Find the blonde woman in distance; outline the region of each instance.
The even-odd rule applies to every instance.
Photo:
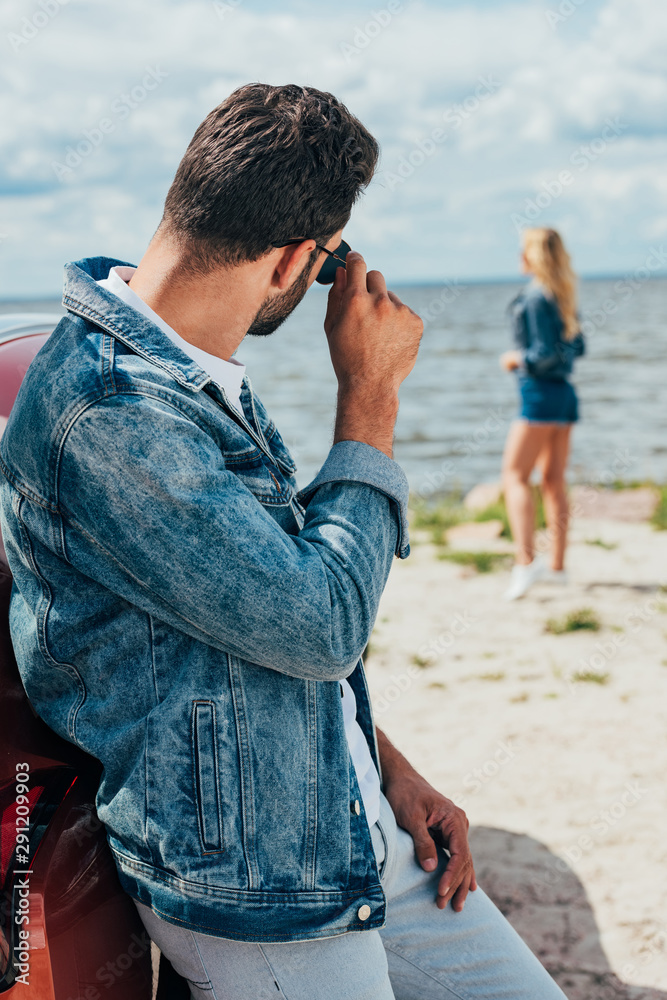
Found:
[[[500,357],[502,369],[517,373],[520,402],[519,415],[510,428],[504,451],[502,479],[509,520],[516,546],[515,561],[505,599],[515,600],[523,596],[534,583],[540,580],[561,583],[568,582],[564,566],[568,521],[568,503],[565,479],[572,425],[578,420],[578,398],[569,379],[575,359],[584,354],[585,346],[578,319],[575,275],[561,237],[554,229],[539,227],[524,230],[521,260],[523,274],[531,275],[531,280],[510,305],[515,347]],[[540,469],[544,505],[551,543],[550,566],[534,550],[535,513],[530,478],[535,465]]]

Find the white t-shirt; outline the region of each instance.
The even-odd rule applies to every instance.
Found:
[[[182,338],[127,285],[136,268],[118,265],[112,268],[107,278],[96,282],[120,298],[164,332],[174,344],[200,366],[225,392],[232,404],[241,412],[240,395],[242,381],[245,374],[245,366],[234,359],[227,361],[203,351]],[[356,700],[352,689],[347,680],[341,680],[340,685],[344,723],[351,758],[354,765],[367,819],[369,826],[373,826],[379,818],[380,800],[380,779],[363,732],[356,718]]]
[[[380,778],[371,756],[367,741],[356,717],[357,712],[355,695],[348,681],[344,679],[341,683],[342,704],[345,729],[351,758],[354,765],[368,823],[371,827],[379,820],[380,806]]]

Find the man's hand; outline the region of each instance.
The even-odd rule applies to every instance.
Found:
[[[450,855],[446,870],[439,881],[435,904],[442,910],[450,900],[454,910],[460,912],[463,908],[468,891],[475,891],[477,884],[468,839],[469,824],[465,813],[450,800],[443,796],[418,774],[381,731],[378,729],[378,741],[385,784],[385,794],[394,812],[398,824],[412,836],[418,861],[425,871],[434,871],[438,864],[436,844],[446,849]]]
[[[413,368],[423,328],[422,320],[392,292],[388,291],[382,274],[377,271],[366,272],[366,265],[360,254],[351,252],[346,257],[346,268],[337,268],[335,280],[330,292],[324,326],[328,340],[333,365],[339,384],[337,416],[334,441],[353,440],[365,442],[392,456],[393,431],[398,408],[398,388]]]

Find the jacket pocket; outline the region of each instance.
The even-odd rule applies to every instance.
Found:
[[[204,854],[220,852],[224,849],[222,816],[220,798],[217,747],[216,716],[214,703],[209,701],[194,701],[193,705],[192,724],[192,734],[195,792],[196,798],[200,839]]]

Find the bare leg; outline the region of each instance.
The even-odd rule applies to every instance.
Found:
[[[558,571],[563,569],[569,516],[569,507],[565,482],[565,474],[569,453],[571,425],[562,426],[558,425],[553,430],[539,458],[542,475],[542,488],[545,510],[551,545],[551,569]]]
[[[533,424],[520,420],[514,422],[510,429],[505,447],[502,476],[504,494],[509,520],[516,546],[516,562],[520,565],[527,565],[532,562],[534,553],[533,541],[535,522],[534,504],[530,484],[530,475],[554,428],[552,424]]]

